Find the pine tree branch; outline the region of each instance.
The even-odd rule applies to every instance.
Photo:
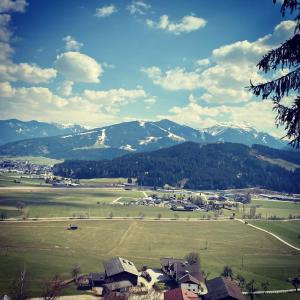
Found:
[[[275,98],[274,97],[273,101],[275,105],[273,108],[274,111],[277,111],[276,122],[277,127],[281,126],[285,126],[284,127],[287,132],[287,134],[283,137],[287,137],[287,138],[292,141],[288,142],[294,147],[299,148],[300,144],[300,96],[298,96],[294,101],[294,103],[291,108],[285,106],[279,103],[281,101]]]
[[[284,43],[279,47],[270,51],[264,56],[257,66],[266,73],[272,69],[274,70],[278,68],[278,64],[282,70],[285,67],[291,68],[292,67],[297,67],[300,63],[300,34],[296,34],[294,37]]]
[[[286,10],[290,9],[290,14],[291,14],[298,9],[299,9],[300,3],[298,0],[284,0],[281,7],[281,13],[283,17],[285,16],[286,12]],[[277,1],[278,0],[273,0],[274,5]]]
[[[293,90],[297,92],[300,92],[300,68],[297,69],[275,80],[260,84],[256,85],[253,85],[252,82],[250,87],[247,88],[251,91],[252,91],[255,96],[262,96],[262,99],[267,99],[271,94],[275,94],[274,95],[279,102],[284,96],[288,96],[290,90]]]

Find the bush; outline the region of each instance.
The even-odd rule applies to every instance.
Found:
[[[156,282],[155,284],[154,282],[153,289],[156,291],[161,291],[165,290],[166,286],[165,288],[165,283],[163,282]]]

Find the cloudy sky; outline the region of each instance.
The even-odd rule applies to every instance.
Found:
[[[281,132],[275,128],[271,103],[254,98],[245,88],[250,82],[259,83],[269,78],[257,71],[256,64],[268,50],[277,46],[293,35],[294,21],[281,18],[279,5],[273,5],[272,0],[143,0],[14,0],[0,0],[0,119],[17,118],[23,120],[33,120],[66,123],[74,123],[94,127],[135,119],[152,120],[166,118],[197,128],[207,127],[222,122],[248,122],[258,129],[280,136]],[[282,74],[284,69],[268,77]]]

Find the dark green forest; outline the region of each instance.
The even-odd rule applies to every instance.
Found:
[[[263,160],[258,157],[261,156],[272,158],[280,158],[287,161],[295,163],[300,163],[299,152],[275,150],[267,147],[255,145],[250,147],[241,144],[231,143],[199,144],[191,142],[187,142],[172,147],[145,153],[132,154],[110,160],[96,161],[68,161],[54,166],[54,173],[61,176],[81,179],[85,178],[108,177],[106,178],[120,177],[137,178],[138,185],[162,187],[166,184],[176,187],[182,187],[190,189],[224,189],[235,188],[258,187],[287,192],[300,192],[300,167],[293,172],[281,167]]]

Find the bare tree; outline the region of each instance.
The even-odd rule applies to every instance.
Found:
[[[26,270],[25,265],[24,268],[20,273],[12,282],[10,289],[10,294],[11,300],[26,300],[30,298],[30,280],[28,272]]]
[[[256,284],[255,280],[253,278],[251,281],[246,284],[246,288],[250,296],[250,299],[253,300],[254,298],[254,294],[257,289],[255,284]]]
[[[74,265],[71,270],[71,275],[74,280],[77,281],[78,275],[80,274],[81,270],[81,269],[80,265]]]
[[[55,275],[52,279],[45,282],[42,293],[42,296],[43,300],[52,300],[56,299],[60,296],[62,292],[67,286],[67,284],[57,275]]]
[[[268,289],[270,284],[268,283],[270,282],[263,282],[262,281],[261,286],[264,291],[265,294]]]
[[[223,276],[227,278],[230,277],[232,280],[233,276],[233,272],[232,268],[228,266],[224,266],[223,273],[222,271],[221,276]]]
[[[300,277],[296,277],[292,279],[291,282],[294,287],[295,287],[295,288],[297,292],[300,284]]]
[[[198,253],[194,252],[192,252],[188,253],[185,257],[185,259],[189,264],[193,265],[191,264],[196,264],[200,265],[200,258]]]
[[[246,282],[244,277],[242,275],[238,274],[236,278],[236,279],[238,282],[239,287],[242,287],[243,288]]]

